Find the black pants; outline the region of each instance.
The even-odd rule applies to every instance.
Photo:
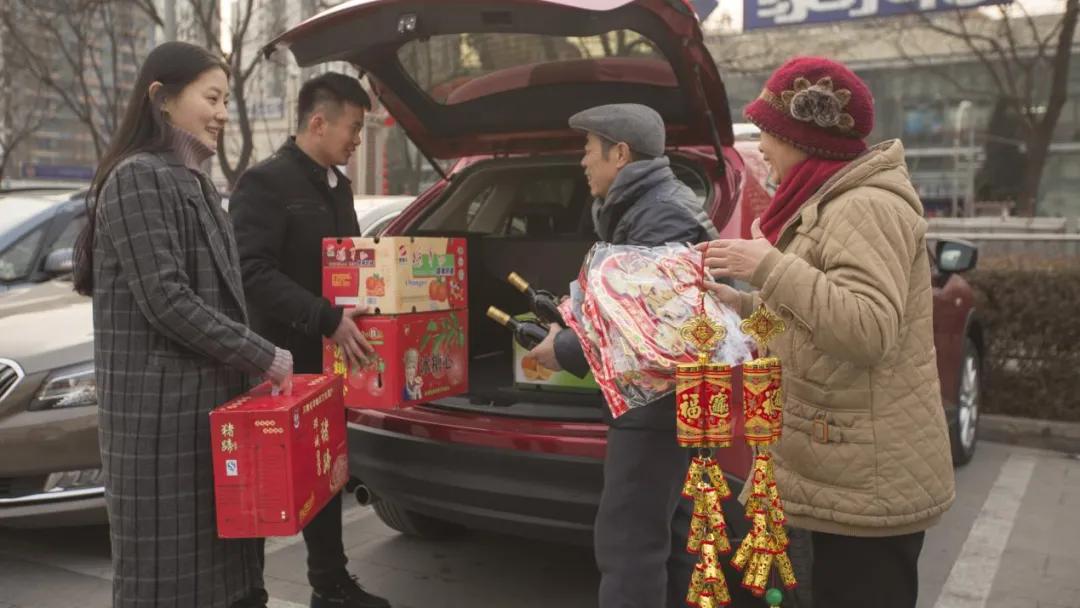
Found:
[[[342,530],[342,494],[338,493],[302,530],[307,550],[308,576],[312,588],[323,589],[333,586],[347,576],[346,566],[347,562],[343,545]]]
[[[612,428],[608,431],[604,473],[604,484],[594,534],[595,555],[600,574],[599,608],[653,608],[685,606],[685,596],[696,557],[684,551],[692,508],[680,495],[690,457],[688,451],[678,447],[673,429]]]
[[[269,598],[269,597],[265,589],[258,589],[249,596],[232,604],[230,608],[266,608]]]
[[[818,608],[915,608],[918,594],[918,562],[925,536],[924,532],[899,536],[874,538],[844,536],[815,532],[812,536],[813,553],[812,580],[813,607]]]

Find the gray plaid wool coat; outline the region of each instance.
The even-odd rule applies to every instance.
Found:
[[[264,373],[273,363],[274,346],[248,329],[242,283],[231,225],[211,184],[170,153],[139,153],[121,162],[106,181],[98,201],[93,263],[93,302],[96,376],[100,411],[100,442],[110,523],[116,608],[225,608],[262,587],[262,542],[255,540],[219,540],[216,529],[208,412],[249,388],[251,375]]]

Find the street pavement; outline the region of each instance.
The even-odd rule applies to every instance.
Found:
[[[1080,460],[1064,454],[983,442],[972,463],[957,470],[958,502],[929,533],[920,563],[921,585],[919,608],[1080,608]],[[475,532],[450,541],[430,542],[404,537],[384,526],[370,509],[351,504],[346,510],[344,539],[352,570],[369,590],[390,599],[396,608],[584,608],[594,606],[597,575],[590,550]],[[0,608],[107,608],[110,604],[111,572],[106,529],[100,526],[49,530],[0,530]],[[274,608],[306,607],[310,592],[306,583],[304,546],[300,537],[268,540],[266,577]]]

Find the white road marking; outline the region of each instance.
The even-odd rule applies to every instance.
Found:
[[[936,603],[934,608],[985,608],[996,575],[1005,549],[1035,467],[1036,459],[1027,455],[1013,454],[1005,463],[974,523]]]

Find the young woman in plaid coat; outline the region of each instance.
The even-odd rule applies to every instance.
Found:
[[[98,170],[88,199],[90,223],[77,246],[76,290],[93,296],[96,374],[100,421],[100,444],[110,522],[116,608],[232,608],[264,606],[261,541],[217,538],[208,412],[248,389],[254,376],[267,375],[277,384],[287,384],[292,368],[291,355],[249,330],[234,235],[215,188],[202,170],[213,153],[227,117],[228,71],[222,60],[201,48],[183,43],[165,43],[152,51],[143,65],[125,115]]]

